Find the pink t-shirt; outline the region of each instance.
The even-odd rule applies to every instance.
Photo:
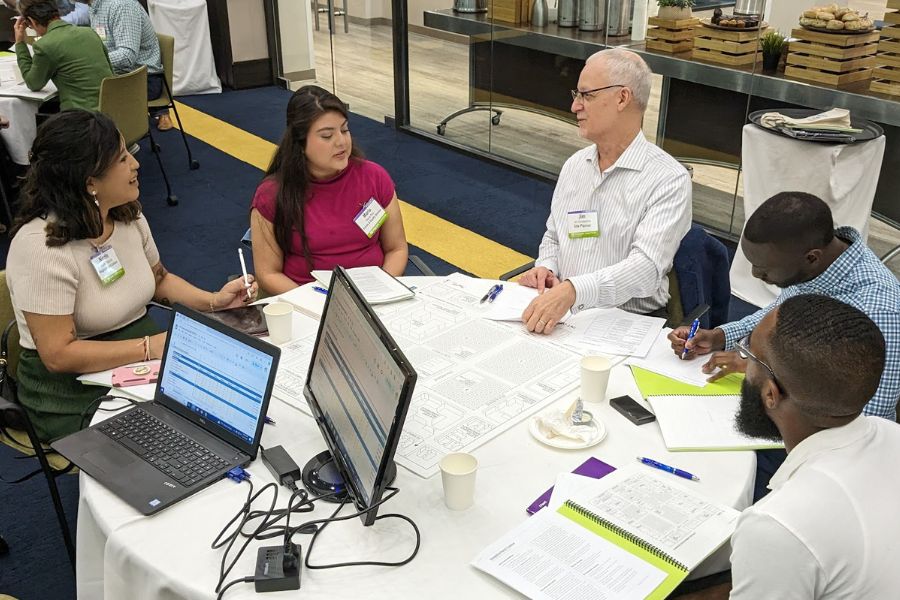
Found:
[[[331,270],[338,265],[347,268],[362,266],[382,266],[384,254],[380,244],[380,229],[370,239],[353,220],[366,203],[373,198],[385,209],[394,197],[394,184],[387,172],[374,162],[351,159],[345,171],[332,180],[311,183],[304,213],[306,240],[315,270]],[[291,252],[284,256],[283,273],[298,284],[312,281],[310,270],[301,249],[301,237],[294,229]],[[272,178],[267,178],[257,188],[251,205],[267,220],[274,223],[278,183]]]

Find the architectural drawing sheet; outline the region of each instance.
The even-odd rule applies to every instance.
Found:
[[[377,307],[376,311],[418,373],[419,378],[396,454],[396,462],[426,478],[437,472],[440,459],[447,453],[474,449],[570,391],[579,384],[578,355],[570,350],[550,344],[524,331],[521,324],[498,323],[483,318],[484,306],[479,304],[480,297],[446,279],[419,289],[415,300]]]

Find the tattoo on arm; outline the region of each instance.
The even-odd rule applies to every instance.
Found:
[[[165,306],[170,306],[171,304],[170,300],[168,298],[162,297],[157,301],[161,304]]]

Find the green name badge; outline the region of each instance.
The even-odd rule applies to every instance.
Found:
[[[97,249],[90,261],[103,286],[107,286],[124,276],[125,270],[121,264],[114,250],[111,246],[105,246]]]
[[[593,210],[584,210],[580,211],[571,211],[567,213],[568,235],[569,239],[590,238],[600,237],[597,211]]]

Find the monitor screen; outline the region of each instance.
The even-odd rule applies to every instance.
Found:
[[[349,492],[359,508],[367,508],[378,502],[388,482],[384,480],[386,471],[392,467],[393,458],[417,375],[382,324],[342,269],[338,268],[334,274],[308,373],[305,394]],[[367,524],[374,520],[374,510],[363,517]]]
[[[175,402],[198,418],[201,424],[219,428],[245,444],[252,444],[259,427],[271,373],[276,363],[273,354],[247,344],[238,332],[226,333],[176,310],[169,332],[159,386],[159,395]]]

